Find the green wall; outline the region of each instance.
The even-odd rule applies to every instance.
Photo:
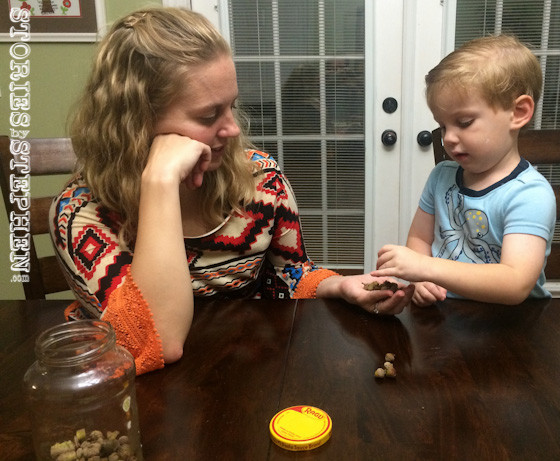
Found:
[[[69,110],[79,95],[87,77],[95,48],[95,43],[38,43],[31,41],[30,46],[31,52],[29,57],[31,71],[29,79],[30,83],[30,111],[31,120],[29,137],[57,137],[66,136],[66,121]],[[3,199],[0,202],[0,299],[24,299],[22,284],[11,282],[12,273],[9,262],[9,226]],[[10,125],[9,121],[10,111],[9,94],[10,72],[10,57],[9,50],[11,43],[2,42],[0,46],[0,134],[9,134]],[[132,0],[105,0],[106,14],[108,24],[120,17],[143,6],[161,5],[161,1]],[[55,177],[31,182],[31,193],[35,196],[54,194],[60,190],[66,177]],[[40,254],[53,253],[50,238],[35,240]],[[56,297],[72,298],[71,293],[51,296]]]

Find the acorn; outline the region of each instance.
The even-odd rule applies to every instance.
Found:
[[[374,374],[375,378],[384,378],[386,374],[386,370],[382,368],[377,368]]]
[[[385,357],[385,361],[388,362],[394,362],[395,358],[395,354],[391,353],[386,353]]]
[[[394,367],[388,367],[390,368],[386,368],[386,370],[385,375],[390,378],[395,378],[396,376],[396,371]]]

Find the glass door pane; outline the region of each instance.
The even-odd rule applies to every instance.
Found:
[[[277,160],[293,186],[297,198],[308,253],[315,262],[326,267],[362,269],[364,259],[364,56],[364,0],[229,0],[228,4],[230,40],[237,69],[241,106],[249,115],[251,140]]]

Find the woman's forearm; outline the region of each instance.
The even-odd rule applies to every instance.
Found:
[[[132,275],[148,304],[152,313],[156,329],[162,342],[164,359],[168,363],[178,360],[182,355],[183,345],[191,325],[193,312],[193,297],[192,288],[183,240],[182,224],[178,190],[178,185],[173,182],[157,179],[143,178],[140,205],[138,231],[131,271]]]

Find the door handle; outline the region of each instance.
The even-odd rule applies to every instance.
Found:
[[[419,132],[417,136],[417,142],[420,146],[425,147],[429,146],[432,142],[432,133],[429,131],[426,130]]]
[[[395,131],[393,130],[385,130],[382,134],[381,138],[382,142],[385,146],[391,146],[395,144],[397,140],[397,135]]]

